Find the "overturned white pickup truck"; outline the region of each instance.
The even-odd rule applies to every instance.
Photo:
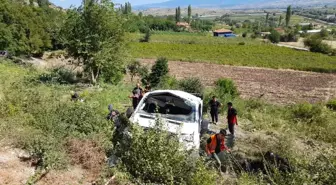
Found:
[[[203,132],[208,130],[208,121],[203,120],[203,100],[195,95],[181,91],[175,90],[158,90],[152,92],[146,93],[134,111],[128,111],[128,116],[131,122],[145,128],[152,128],[155,126],[155,122],[156,116],[159,116],[163,122],[164,128],[171,133],[178,135],[180,142],[183,142],[187,150],[192,149],[199,149],[200,145],[200,137]]]

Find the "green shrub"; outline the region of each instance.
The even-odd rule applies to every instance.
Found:
[[[247,37],[247,33],[245,31],[242,35],[243,38],[246,38]]]
[[[327,45],[329,44],[323,43],[323,42],[322,38],[318,36],[315,35],[305,39],[304,42],[305,46],[309,47],[310,49],[310,51],[315,52],[326,54],[331,54],[333,52],[331,46]]]
[[[140,39],[140,42],[149,42],[150,41],[151,33],[150,29],[147,29],[145,33],[145,34],[144,38]]]
[[[269,34],[268,39],[273,43],[279,43],[280,41],[280,39],[281,35],[276,30],[272,30],[270,36]]]
[[[251,34],[251,38],[254,39],[258,38],[257,37],[257,35],[255,34]]]
[[[336,99],[332,99],[334,100],[330,100],[326,105],[329,109],[334,110],[336,111]]]
[[[161,78],[159,85],[158,83],[157,88],[162,89],[173,89],[171,90],[177,89],[179,88],[179,84],[178,80],[174,77],[167,75],[163,77],[162,76],[162,80]]]
[[[216,84],[215,93],[216,93],[218,97],[223,97],[227,95],[229,95],[233,98],[234,98],[240,95],[239,94],[237,88],[232,80],[228,79],[219,79],[214,83]]]
[[[179,82],[179,89],[186,92],[191,93],[196,93],[203,94],[204,90],[204,88],[203,84],[202,84],[200,79],[198,78],[190,77],[192,78],[187,78],[180,81]]]
[[[322,29],[319,34],[320,34],[320,37],[323,38],[327,38],[329,35],[329,31],[326,29]]]
[[[132,138],[126,142],[122,142],[118,148],[122,163],[126,170],[135,178],[139,180],[143,183],[168,184],[213,184],[216,177],[213,172],[206,169],[203,162],[199,161],[196,156],[193,156],[181,148],[182,146],[176,137],[167,132],[162,130],[163,126],[161,120],[157,118],[155,127],[146,131],[134,124],[130,130]]]
[[[265,104],[261,101],[256,99],[250,99],[246,101],[245,104],[245,108],[248,110],[253,110],[262,108],[264,105]]]
[[[301,121],[309,123],[322,121],[320,120],[323,118],[321,117],[322,113],[322,109],[319,105],[315,105],[307,103],[302,103],[304,104],[298,104],[293,106],[291,110],[293,119],[298,122]]]
[[[148,79],[152,87],[156,87],[160,82],[161,79],[168,74],[169,70],[168,65],[168,60],[166,58],[160,57],[162,58],[157,59],[156,63],[152,66],[152,69]]]
[[[148,84],[150,82],[149,77],[150,73],[149,72],[149,68],[146,66],[140,66],[138,70],[138,73],[141,78],[141,82],[144,84]]]
[[[133,83],[133,78],[138,75],[139,75],[139,69],[141,69],[141,65],[139,61],[138,60],[133,60],[129,65],[128,63],[127,68],[129,72],[129,73],[131,76],[131,80]]]
[[[53,69],[51,73],[47,73],[43,74],[40,75],[39,80],[43,82],[48,82],[64,84],[73,84],[79,82],[79,78],[78,78],[76,73],[73,71],[72,70],[60,67],[60,68]]]

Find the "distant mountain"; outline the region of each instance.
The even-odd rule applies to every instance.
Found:
[[[189,5],[193,7],[206,8],[259,8],[271,7],[269,8],[275,7],[273,8],[285,7],[289,5],[299,6],[303,6],[326,5],[336,5],[336,0],[170,0],[165,2],[159,3],[149,4],[136,6],[133,8],[137,9],[158,8],[174,8],[178,6],[185,7]]]
[[[191,5],[194,7],[209,7],[228,6],[232,6],[244,4],[248,3],[252,3],[264,1],[266,0],[182,0],[169,0],[169,1],[158,3],[143,5],[136,6],[136,8],[171,8],[179,6],[184,7]]]

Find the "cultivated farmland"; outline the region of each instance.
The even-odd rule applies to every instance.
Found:
[[[336,96],[336,75],[332,74],[325,74],[310,72],[305,72],[289,70],[279,70],[250,67],[242,67],[228,66],[213,64],[209,64],[190,62],[170,61],[169,64],[170,74],[178,79],[182,79],[190,77],[195,77],[200,78],[204,85],[209,86],[214,86],[214,81],[220,78],[229,78],[235,81],[243,98],[258,98],[260,97],[270,102],[283,104],[292,103],[298,103],[307,101],[312,103],[323,102]],[[145,65],[151,66],[154,62],[154,60],[146,59],[148,60],[141,60],[144,66]]]
[[[263,67],[279,69],[290,69],[321,72],[336,72],[336,57],[327,56],[327,55],[313,53],[293,50],[294,49],[280,47],[270,44],[250,45],[228,44],[188,44],[166,43],[132,43],[131,46],[133,56],[139,58],[156,58],[161,56],[165,56],[171,60],[207,62],[210,63],[231,65],[240,66]]]

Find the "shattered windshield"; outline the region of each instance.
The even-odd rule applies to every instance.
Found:
[[[184,122],[195,122],[196,118],[196,105],[192,101],[186,100],[168,93],[165,93],[161,94],[154,94],[147,97],[144,102],[141,106],[139,113],[152,114],[156,113],[161,114],[162,117],[173,120]]]

